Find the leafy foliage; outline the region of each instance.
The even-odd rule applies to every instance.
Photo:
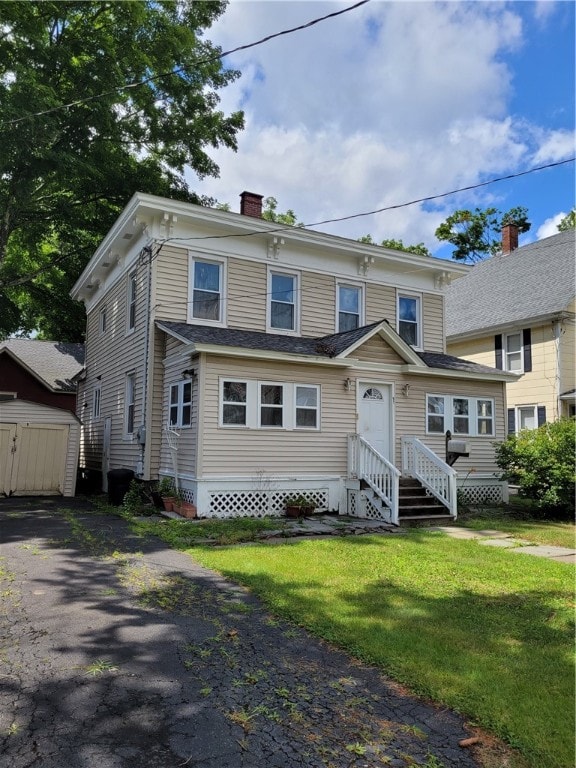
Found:
[[[422,242],[414,245],[405,245],[401,239],[398,240],[394,239],[383,239],[380,244],[383,247],[426,256],[432,256],[429,250]],[[369,234],[359,238],[359,242],[370,244],[376,244]]]
[[[450,243],[456,247],[451,256],[455,260],[474,263],[499,252],[501,247],[501,230],[504,225],[514,223],[518,226],[520,234],[529,231],[531,225],[528,221],[528,213],[525,207],[515,207],[503,215],[495,208],[490,207],[484,210],[477,208],[473,211],[463,209],[456,211],[451,215],[436,229],[435,234],[438,240]]]
[[[289,208],[285,213],[277,212],[278,203],[275,197],[267,197],[264,201],[264,206],[262,212],[262,218],[269,221],[291,226],[304,227],[303,223],[297,221],[297,217],[293,210]]]
[[[43,335],[69,341],[82,341],[84,326],[83,308],[69,299],[68,293],[97,244],[135,191],[141,191],[201,203],[215,202],[195,195],[184,182],[184,168],[190,166],[199,177],[218,175],[219,169],[206,150],[222,146],[236,149],[236,134],[243,126],[242,112],[225,116],[219,109],[217,91],[238,77],[240,73],[222,67],[218,50],[204,36],[204,31],[225,11],[225,1],[159,0],[155,2],[54,1],[41,3],[21,2],[0,3],[0,269],[0,335],[36,329]]]
[[[572,209],[572,211],[563,218],[559,223],[557,228],[559,232],[565,231],[576,228],[576,209]]]
[[[535,430],[524,430],[517,435],[511,435],[503,442],[496,445],[496,461],[499,467],[504,470],[504,478],[518,484],[520,496],[534,500],[543,511],[549,509],[556,513],[563,510],[572,514],[574,509],[576,466],[575,454],[576,424],[574,420],[566,418],[556,422],[543,425]]]

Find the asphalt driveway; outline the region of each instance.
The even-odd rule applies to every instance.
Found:
[[[350,766],[405,768],[411,766],[477,767],[472,751],[458,744],[471,735],[460,716],[411,697],[375,669],[359,663],[289,623],[272,618],[253,596],[157,540],[134,537],[123,520],[98,513],[76,501],[66,510],[62,500],[0,500],[0,765],[9,768],[195,768],[342,768]]]

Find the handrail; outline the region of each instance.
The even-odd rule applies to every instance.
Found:
[[[402,436],[402,475],[415,478],[448,509],[451,516],[456,520],[457,514],[457,487],[456,483],[457,471],[441,459],[429,448],[417,438],[413,436]]]
[[[399,525],[399,513],[398,508],[400,471],[363,438],[359,434],[349,435],[349,449],[348,453],[349,469],[349,475],[365,481],[374,492],[390,510],[390,523]]]

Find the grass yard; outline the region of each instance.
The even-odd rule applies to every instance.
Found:
[[[574,523],[550,520],[538,520],[531,517],[529,508],[518,504],[505,507],[495,507],[477,508],[460,514],[458,518],[458,525],[476,530],[487,528],[506,532],[535,544],[576,548],[575,528]]]
[[[197,560],[250,587],[270,608],[367,661],[381,666],[386,672],[415,691],[467,714],[471,721],[496,733],[521,752],[533,768],[574,768],[573,567],[539,558],[518,555],[421,529],[411,529],[406,535],[309,540],[279,545],[259,544],[221,548],[195,548],[190,551]]]

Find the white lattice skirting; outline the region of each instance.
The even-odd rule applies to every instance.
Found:
[[[219,492],[214,491],[209,492],[210,506],[207,516],[220,518],[247,517],[261,518],[271,516],[284,516],[285,500],[296,493],[302,493],[315,507],[324,509],[328,508],[328,488],[322,489],[299,489],[295,491],[283,490],[265,491],[254,490]]]
[[[458,478],[457,485],[458,496],[467,504],[474,505],[494,503],[499,504],[508,502],[508,487],[506,482],[493,477],[487,477],[485,478]]]

